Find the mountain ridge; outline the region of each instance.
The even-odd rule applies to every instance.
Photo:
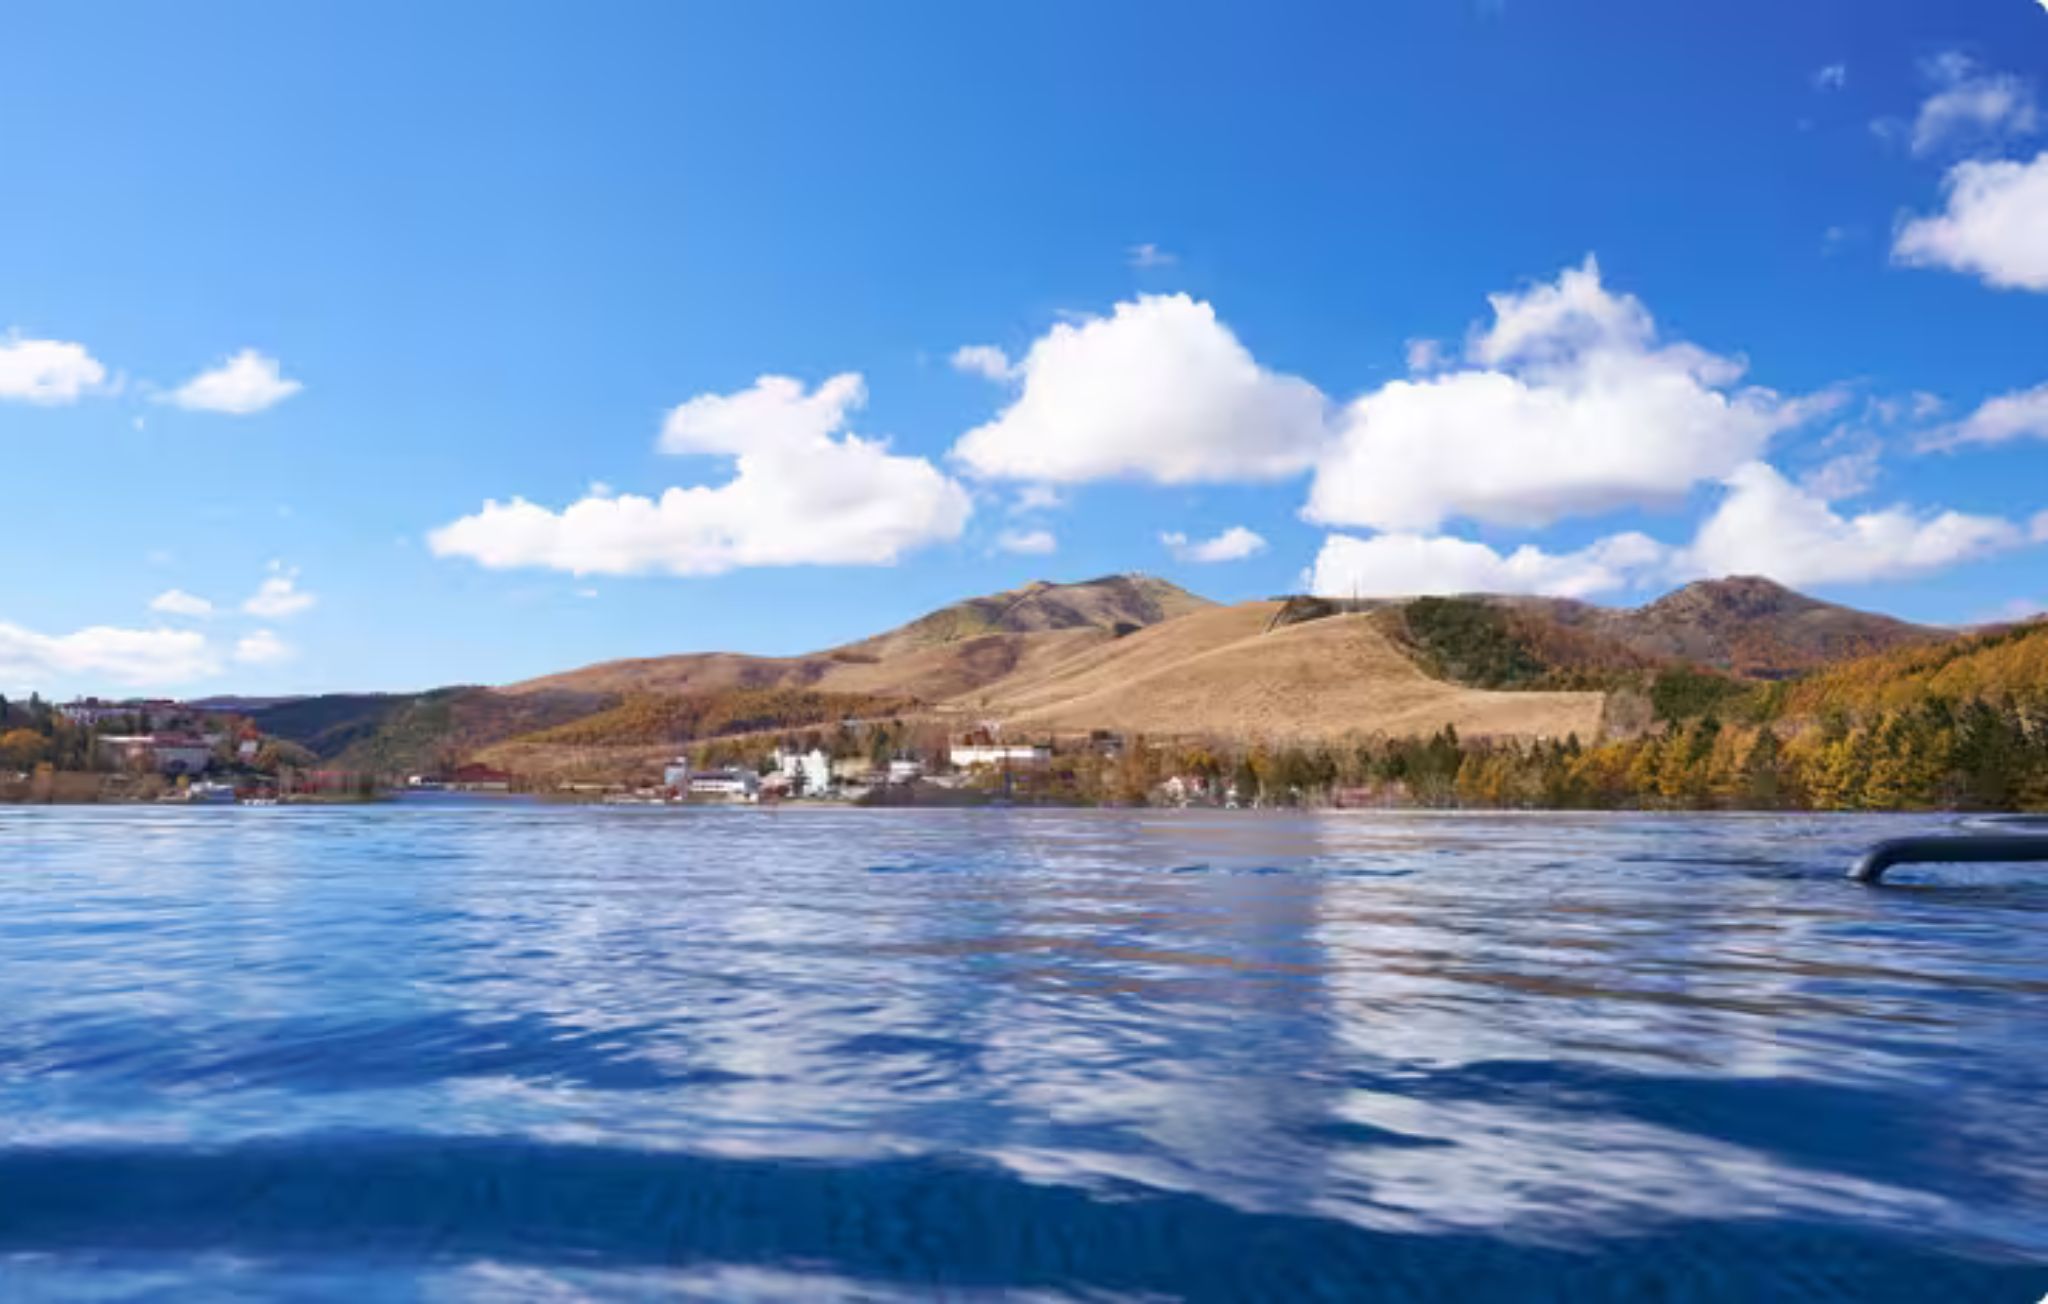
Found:
[[[1550,738],[1646,727],[1639,718],[1612,714],[1621,689],[1685,667],[1733,679],[1795,678],[1860,656],[1937,646],[1954,634],[1823,601],[1755,576],[1699,581],[1628,609],[1566,599],[1505,595],[1342,602],[1299,598],[1222,606],[1157,577],[1124,573],[1069,583],[1041,581],[949,604],[865,639],[794,657],[708,652],[602,662],[505,686],[294,701],[254,713],[258,723],[330,757],[384,767],[441,764],[454,754],[533,758],[570,738],[589,748],[616,722],[648,756],[689,741],[706,721],[788,720],[791,728],[872,712],[880,704],[939,730],[989,719],[1052,734],[1108,729],[1131,732],[1331,738],[1364,733],[1428,733],[1447,724],[1478,734]]]

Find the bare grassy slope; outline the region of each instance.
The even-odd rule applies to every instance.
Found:
[[[730,653],[703,653],[608,662],[513,685],[503,691],[515,694],[555,691],[614,694],[695,694],[770,687],[812,688],[817,691],[899,695],[936,703],[1017,673],[1028,672],[1126,632],[1211,605],[1162,579],[1122,574],[1070,585],[1036,582],[1019,589],[953,604],[881,635],[827,651],[797,657],[761,657]]]
[[[1598,693],[1501,693],[1468,689],[1429,678],[1364,615],[1346,615],[1267,631],[1281,604],[1260,602],[1197,612],[1069,657],[1034,674],[1021,674],[949,704],[1029,730],[1074,731],[1096,728],[1161,735],[1206,733],[1275,739],[1325,739],[1365,733],[1427,734],[1450,724],[1465,734],[1593,738],[1599,730],[1604,698]]]

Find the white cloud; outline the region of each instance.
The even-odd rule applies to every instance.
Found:
[[[996,545],[999,550],[1017,555],[1049,555],[1057,550],[1057,539],[1050,531],[1042,530],[1006,531],[998,536]]]
[[[237,640],[234,652],[234,660],[239,664],[256,666],[273,665],[289,660],[296,652],[272,631],[267,629],[259,629]]]
[[[1994,287],[2048,292],[2048,151],[2030,161],[1963,161],[1950,170],[1944,183],[1946,207],[1941,213],[1909,220],[1898,230],[1893,249],[1895,261],[1914,266],[1943,268],[1977,275]]]
[[[2029,532],[2031,540],[2035,542],[2048,542],[2048,510],[2044,510],[2035,516],[2031,522]],[[2043,1],[2048,4],[2048,0]]]
[[[293,396],[303,388],[301,382],[283,377],[277,360],[252,349],[243,349],[213,369],[205,371],[163,396],[163,401],[188,410],[244,415],[259,413]]]
[[[1835,456],[1802,476],[1800,483],[1806,491],[1826,502],[1835,502],[1863,495],[1876,485],[1879,475],[1882,449],[1875,444],[1867,447]]]
[[[10,693],[45,688],[53,681],[98,680],[129,687],[164,686],[206,678],[218,670],[218,660],[202,635],[186,630],[91,627],[66,635],[47,635],[0,622],[0,682]]]
[[[489,568],[542,567],[581,575],[655,573],[706,576],[745,566],[889,564],[916,547],[959,537],[973,508],[967,491],[924,459],[890,454],[885,443],[837,433],[865,397],[861,376],[835,376],[807,395],[798,381],[769,375],[738,395],[693,398],[671,412],[659,441],[664,452],[725,454],[736,458],[734,476],[722,485],[669,488],[657,498],[626,494],[585,497],[557,512],[525,500],[487,501],[480,511],[430,532],[428,543],[435,555],[467,557]]]
[[[1816,89],[1824,91],[1844,89],[1848,82],[1848,68],[1846,63],[1835,63],[1820,68],[1813,76],[1813,84]]]
[[[2003,519],[1952,512],[1921,512],[1900,505],[1848,517],[1835,512],[1823,496],[1793,484],[1768,464],[1756,461],[1728,476],[1725,496],[1688,546],[1677,549],[1636,533],[1611,536],[1578,551],[1559,554],[1526,545],[1506,554],[1473,540],[1399,532],[1363,538],[1329,535],[1308,577],[1314,593],[1332,597],[1379,597],[1490,592],[1579,597],[1650,583],[1744,574],[1767,576],[1789,585],[1866,582],[1924,574],[2034,542],[2048,542],[2048,511],[2025,527]]]
[[[1862,582],[1924,574],[2026,543],[2026,532],[2007,520],[1948,511],[1929,513],[1898,505],[1849,517],[1836,513],[1823,498],[1795,486],[1770,466],[1759,462],[1744,466],[1727,479],[1728,493],[1675,564],[1681,576],[1764,575],[1789,585]]]
[[[1262,369],[1209,305],[1184,295],[1146,296],[1117,305],[1112,316],[1058,324],[1036,341],[1015,369],[1022,390],[998,417],[964,435],[952,455],[977,476],[1058,484],[1117,477],[1143,478],[1170,484],[1284,477],[1307,467],[1323,437],[1325,402],[1320,392],[1303,380]]]
[[[1014,365],[1002,349],[989,345],[967,345],[959,348],[951,355],[950,364],[956,370],[995,381],[1010,380],[1016,374]]]
[[[1217,563],[1242,560],[1265,550],[1268,545],[1263,537],[1244,526],[1232,526],[1210,539],[1193,541],[1184,533],[1172,532],[1160,534],[1160,539],[1178,561],[1197,563]]]
[[[1479,593],[1506,593],[1580,597],[1626,587],[1658,571],[1669,559],[1666,547],[1640,534],[1620,534],[1573,553],[1553,554],[1527,544],[1506,555],[1478,542],[1446,536],[1394,533],[1365,538],[1336,534],[1328,536],[1308,576],[1312,592],[1334,598],[1398,597]]]
[[[1318,467],[1304,515],[1319,523],[1427,533],[1452,516],[1526,527],[1630,506],[1673,504],[1700,481],[1718,479],[1759,454],[1775,434],[1809,419],[1834,401],[1833,396],[1791,401],[1762,387],[1737,388],[1745,365],[1684,343],[1660,343],[1650,313],[1635,297],[1607,292],[1592,258],[1553,282],[1490,297],[1495,321],[1474,333],[1466,349],[1469,367],[1422,379],[1395,381],[1354,401],[1342,416],[1339,441]]]
[[[297,588],[297,571],[273,562],[271,566],[272,573],[262,581],[257,590],[242,606],[245,613],[266,619],[283,619],[299,614],[315,605],[316,597]]]
[[[158,613],[198,618],[213,615],[214,605],[207,599],[174,588],[157,595],[149,604],[149,609]]]
[[[1440,341],[1428,338],[1418,338],[1407,341],[1405,348],[1405,360],[1410,374],[1422,374],[1438,370],[1447,364],[1444,347]]]
[[[1912,128],[1910,143],[1913,154],[1924,155],[1952,147],[1980,146],[2034,133],[2039,127],[2039,112],[2031,85],[2015,75],[1986,73],[1966,56],[1953,52],[1929,60],[1924,70],[1939,89],[1922,104]]]
[[[1148,242],[1135,245],[1129,251],[1129,261],[1131,266],[1138,269],[1155,269],[1173,266],[1178,262],[1177,256],[1153,243]]]
[[[12,332],[0,337],[0,400],[19,401],[48,406],[72,403],[103,384],[108,376],[105,368],[81,344],[65,341],[24,338]]]
[[[1987,401],[1961,422],[1938,433],[1925,442],[1927,447],[1948,447],[1969,443],[2001,443],[2022,438],[2048,439],[2048,382],[2031,389],[1998,396]]]
[[[1065,499],[1057,489],[1042,485],[1026,485],[1019,490],[1009,510],[1013,515],[1056,510],[1064,505]]]
[[[751,452],[811,446],[844,428],[848,415],[866,404],[865,380],[858,373],[842,373],[829,378],[807,394],[801,380],[779,375],[761,375],[751,388],[732,395],[700,395],[677,406],[667,415],[657,446],[662,453],[740,456]]]

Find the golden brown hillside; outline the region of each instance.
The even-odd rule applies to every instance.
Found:
[[[954,712],[1003,721],[1016,729],[1060,732],[1102,729],[1157,735],[1212,734],[1245,738],[1326,739],[1349,735],[1431,733],[1448,724],[1469,735],[1591,738],[1599,732],[1604,701],[1600,693],[1490,692],[1461,687],[1426,676],[1366,615],[1345,615],[1273,628],[1281,603],[1257,602],[1196,612],[988,686],[947,704]]]
[[[1930,647],[1911,647],[1836,665],[1791,686],[1785,691],[1782,712],[1789,717],[1817,717],[1838,713],[1857,718],[1910,709],[1930,700],[1960,702],[1975,699],[2034,710],[2048,706],[2048,620],[1975,634]]]
[[[1128,575],[1070,584],[1034,583],[1023,588],[953,604],[886,633],[842,647],[797,657],[762,657],[731,653],[702,653],[607,662],[510,686],[503,691],[515,694],[568,691],[619,695],[696,694],[775,688],[801,688],[833,693],[883,694],[936,703],[1018,673],[1030,671],[1133,630],[1210,606],[1207,601],[1153,577]]]
[[[1648,660],[1721,670],[1749,678],[1782,679],[1853,658],[1946,641],[1953,633],[1813,599],[1765,578],[1739,576],[1693,583],[1637,608],[1609,608],[1567,599],[1515,597],[1485,599],[1534,622],[1527,627],[1540,642],[1544,623],[1555,628],[1549,639],[1572,634],[1589,641],[1576,650],[1560,644],[1554,649],[1561,656],[1593,654],[1599,645],[1622,648]]]

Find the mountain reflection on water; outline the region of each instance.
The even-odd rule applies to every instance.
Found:
[[[2037,871],[1959,870],[1876,892],[1840,880],[1865,841],[1938,824],[1914,819],[650,810],[448,805],[346,809],[0,811],[0,1297],[509,1298],[686,1294],[718,1299],[1020,1294],[1051,1298],[2016,1299],[2048,1293],[2048,881]]]

